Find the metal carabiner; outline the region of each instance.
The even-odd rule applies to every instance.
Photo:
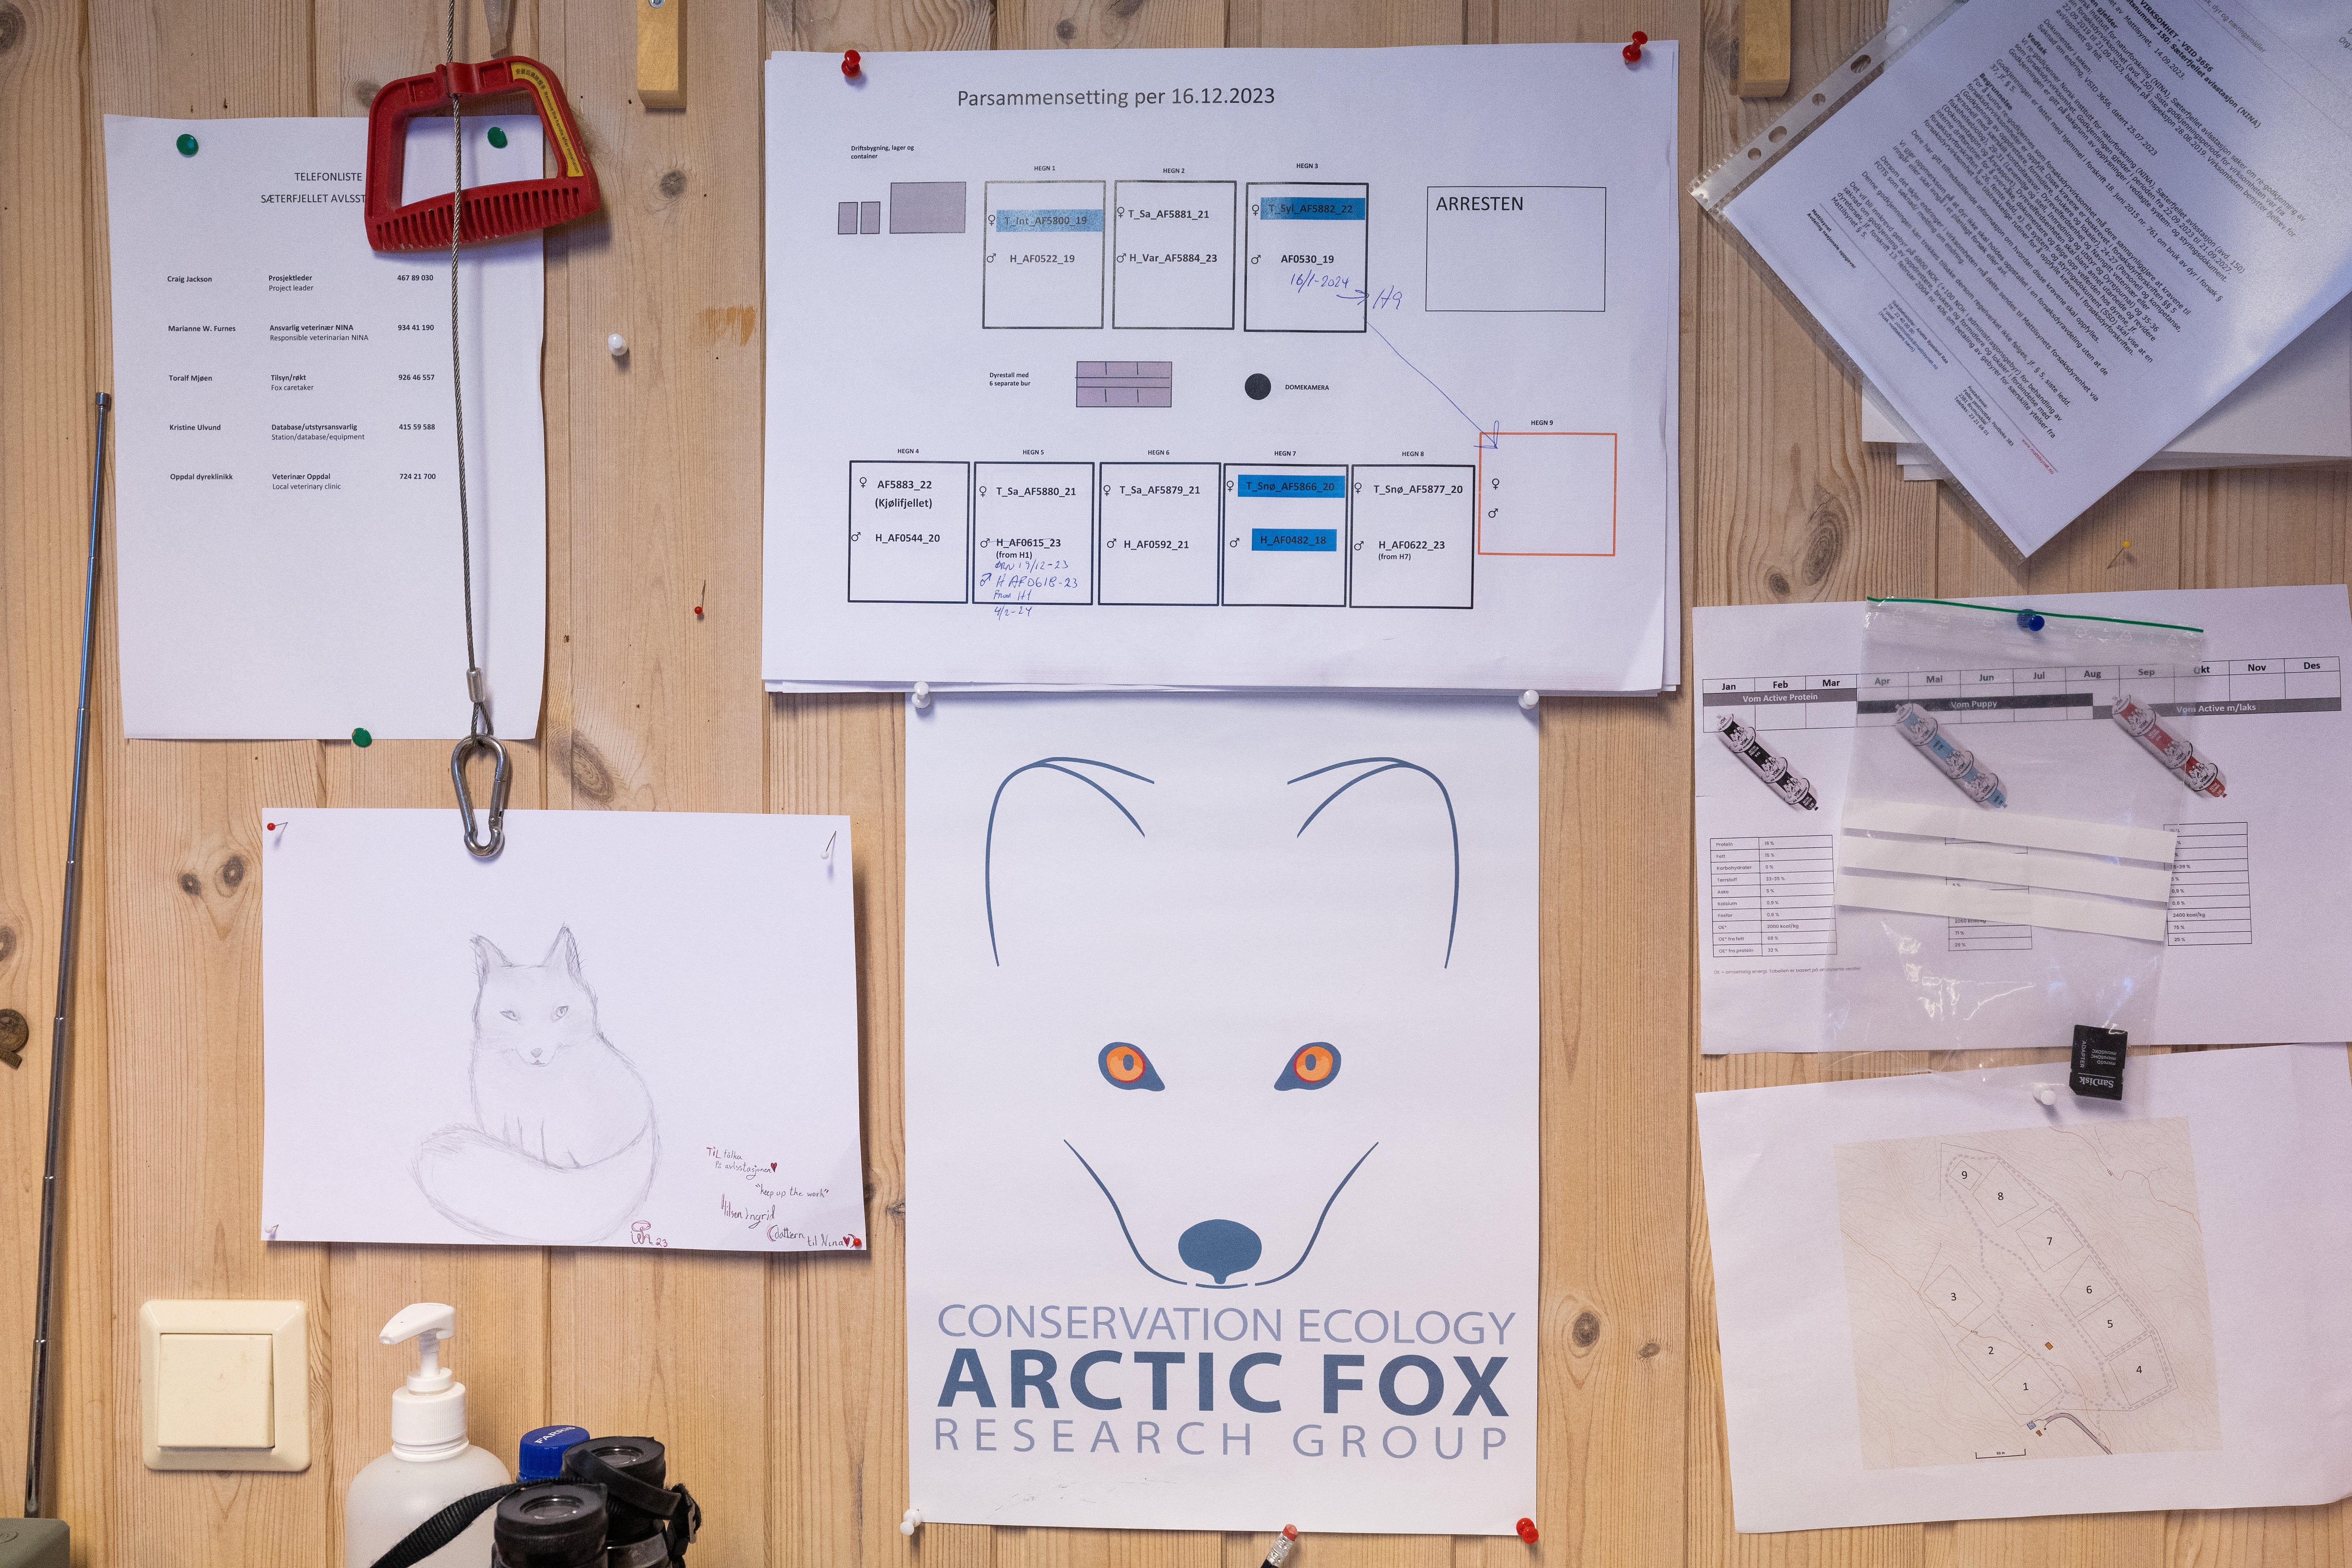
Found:
[[[452,750],[451,773],[467,846],[475,858],[487,859],[496,857],[503,847],[503,818],[510,781],[509,759],[501,742],[494,736],[478,730],[461,739]],[[474,808],[466,776],[466,765],[475,752],[487,749],[495,756],[494,774],[488,816],[488,842],[478,839]]]

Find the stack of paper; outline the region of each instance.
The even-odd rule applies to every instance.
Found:
[[[2163,449],[2142,464],[2140,471],[2309,464],[2352,459],[2352,299],[2338,304]],[[1868,444],[1893,445],[1906,480],[1938,480],[1950,477],[1930,450],[1888,406],[1882,394],[1864,384],[1863,439]]]
[[[2313,408],[2314,427],[2272,434],[2251,403],[2210,429],[2188,430],[2304,335],[2352,289],[2352,16],[2345,5],[2231,0],[2111,9],[2053,0],[1900,5],[1887,30],[1823,87],[1701,184],[1699,196],[1754,252],[1852,363],[1906,432],[2023,552],[2034,552],[2120,480],[2171,445],[2183,463],[2211,454],[2328,458],[2352,445],[2344,418]]]

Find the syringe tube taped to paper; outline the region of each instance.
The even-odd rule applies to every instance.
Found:
[[[1724,744],[1758,777],[1791,806],[1809,811],[1816,809],[1819,803],[1808,779],[1794,773],[1788,760],[1762,742],[1756,729],[1727,716],[1717,729]]]
[[[2226,795],[2225,780],[2219,767],[2195,753],[2189,742],[2175,734],[2159,721],[2152,707],[2127,693],[2122,695],[2113,709],[2114,720],[2193,792],[2220,799]]]
[[[1906,703],[1897,710],[1895,717],[1897,731],[1943,772],[1963,794],[1979,805],[1994,809],[2005,808],[2009,803],[1999,776],[1979,763],[1971,752],[1941,733],[1939,722],[1916,703]]]

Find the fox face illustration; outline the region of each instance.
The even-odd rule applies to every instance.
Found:
[[[632,1064],[600,1031],[595,995],[583,978],[576,941],[564,927],[538,964],[516,964],[486,937],[472,942],[477,982],[469,1082],[476,1125],[445,1127],[424,1141],[414,1171],[420,1187],[443,1215],[478,1235],[496,1239],[544,1242],[593,1240],[609,1234],[631,1215],[650,1188],[659,1152],[652,1097]]]
[[[1185,1289],[1246,1290],[1299,1278],[1336,1244],[1361,1257],[1397,1219],[1373,1188],[1384,1142],[1422,1132],[1465,1086],[1449,1082],[1439,1011],[1461,893],[1454,800],[1437,773],[1406,758],[1359,757],[1268,783],[1269,830],[1250,843],[1189,843],[1155,780],[1107,761],[1056,756],[1018,768],[1000,784],[987,833],[985,913],[992,967],[1016,990],[1043,970],[1055,988],[1057,1032],[1017,1068],[1054,1116],[1038,1130],[1058,1142],[1066,1178],[1097,1203],[1099,1245],[1117,1248],[1143,1277]],[[1394,1107],[1420,1100],[1432,1109],[1399,1122]],[[1060,862],[1048,879],[1024,862],[1042,858]]]

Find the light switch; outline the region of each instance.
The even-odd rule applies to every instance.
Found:
[[[165,1333],[159,1336],[157,1368],[157,1441],[160,1447],[268,1449],[273,1443],[272,1339],[267,1334],[224,1333],[220,1334]]]
[[[139,1318],[142,1457],[149,1468],[299,1471],[309,1466],[307,1310],[303,1301],[160,1300],[144,1302]]]

